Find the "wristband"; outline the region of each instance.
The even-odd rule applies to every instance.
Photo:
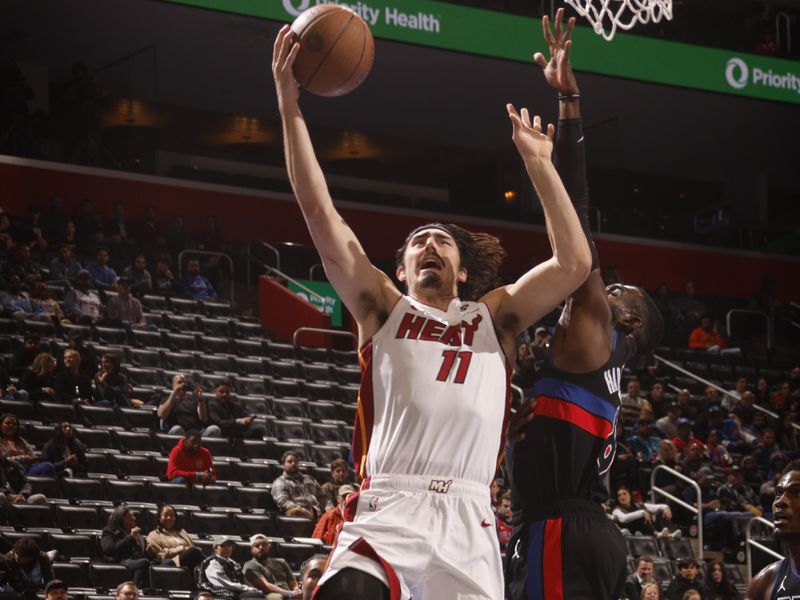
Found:
[[[558,93],[558,100],[566,102],[580,100],[580,93]]]

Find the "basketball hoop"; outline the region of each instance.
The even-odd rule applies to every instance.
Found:
[[[672,0],[564,0],[577,11],[579,15],[586,18],[593,27],[595,32],[609,41],[613,40],[617,27],[628,31],[638,24],[656,23],[663,19],[672,20]]]

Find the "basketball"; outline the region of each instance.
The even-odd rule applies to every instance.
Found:
[[[367,76],[372,66],[374,54],[374,43],[371,31],[363,19],[350,9],[338,5],[322,4],[307,10],[294,21],[291,28],[299,41],[300,48],[293,67],[294,77],[303,88],[317,95],[331,97],[344,95],[359,86]]]

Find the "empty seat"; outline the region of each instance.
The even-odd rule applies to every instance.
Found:
[[[284,379],[290,381],[296,381],[301,374],[298,368],[297,362],[294,360],[281,360],[267,359],[265,362],[265,366],[268,374],[274,379]]]
[[[196,318],[194,316],[168,315],[166,319],[168,326],[173,332],[180,333],[193,333],[200,330],[199,329]]]
[[[282,473],[282,469],[276,460],[266,462],[256,462],[241,463],[238,465],[241,481],[252,483],[271,483]]]
[[[139,408],[121,408],[119,412],[123,423],[129,427],[143,429],[156,429],[158,425],[158,419],[156,413],[156,408],[151,406],[143,406]],[[144,450],[149,448],[135,448]],[[153,447],[148,449],[154,450]]]
[[[234,337],[246,339],[249,338],[258,338],[263,336],[263,329],[260,323],[248,322],[238,320],[232,321],[232,325]]]
[[[200,376],[200,384],[206,389],[215,389],[221,385],[230,385],[230,378],[228,375],[209,373],[202,373]]]
[[[341,447],[336,446],[320,445],[315,444],[310,446],[310,459],[318,464],[325,465],[329,464],[334,460],[338,458],[347,459],[349,453],[344,451]]]
[[[91,586],[86,571],[86,565],[73,563],[61,562],[55,562],[52,565],[55,578],[62,581],[70,588],[83,588]],[[64,553],[65,558],[71,556],[68,554]]]
[[[74,427],[74,435],[90,449],[101,448],[112,448],[113,444],[110,431],[106,429],[98,429],[82,427]]]
[[[116,564],[108,564],[96,562],[90,563],[90,579],[92,587],[110,589],[114,589],[121,583],[131,579],[131,573],[127,568],[122,565]]]
[[[56,423],[64,421],[74,422],[79,421],[72,403],[48,402],[40,402],[38,405],[38,413],[42,421],[50,423]]]
[[[193,512],[191,516],[192,524],[194,531],[200,534],[213,535],[231,533],[232,527],[228,513],[197,512]]]
[[[62,493],[58,479],[48,477],[28,476],[27,479],[32,488],[32,493],[39,493],[44,494],[48,499],[60,498]]]
[[[653,579],[663,582],[672,580],[674,573],[669,559],[659,558],[652,555],[653,557]]]
[[[195,496],[201,507],[213,508],[214,507],[230,507],[236,505],[232,491],[225,485],[205,485],[194,487]]]
[[[304,402],[297,398],[275,398],[271,400],[270,405],[271,413],[280,419],[289,418],[305,418],[306,416]]]
[[[299,570],[302,563],[317,552],[317,548],[315,545],[304,543],[280,542],[280,556],[289,563],[293,570]]]
[[[87,452],[86,457],[87,469],[90,474],[97,473],[106,473],[110,472],[110,469],[107,458],[107,454],[103,452]]]
[[[260,341],[234,338],[232,341],[232,351],[239,356],[246,357],[252,357],[256,356],[261,357],[265,357],[269,355],[269,352],[266,346]]]
[[[105,344],[126,345],[130,343],[127,331],[122,328],[114,328],[97,326],[95,329],[95,340]]]
[[[11,504],[9,507],[9,515],[11,522],[15,525],[20,525],[26,528],[36,527],[41,528],[53,527],[54,523],[53,514],[49,505],[22,504]]]
[[[164,313],[156,312],[144,312],[143,317],[145,321],[148,325],[155,325],[159,329],[166,328],[166,321]]]
[[[336,364],[341,365],[358,365],[358,354],[356,350],[346,351],[331,349],[330,354]]]
[[[155,471],[151,458],[149,456],[130,454],[131,455],[121,454],[116,454],[109,457],[111,467],[115,473],[126,477],[135,476],[159,476]]]
[[[675,539],[667,537],[658,538],[663,550],[663,554],[668,558],[672,560],[694,558],[694,552],[690,540],[686,538]]]
[[[142,348],[152,349],[164,347],[165,343],[162,333],[153,331],[135,329],[131,331],[133,345]]]
[[[27,401],[19,401],[0,399],[0,414],[10,413],[15,415],[20,420],[40,420],[33,405]]]
[[[278,529],[280,536],[287,538],[291,538],[310,537],[313,532],[314,524],[313,520],[300,517],[289,517],[279,514],[276,518]]]
[[[240,394],[265,396],[266,392],[265,379],[258,377],[238,377],[233,380],[233,386],[236,392]]]
[[[131,383],[136,386],[143,386],[155,388],[160,388],[162,384],[162,379],[160,369],[152,367],[128,367],[126,370],[127,375]]]
[[[245,453],[249,458],[260,459],[274,459],[275,457],[276,451],[273,444],[267,441],[257,440],[244,440],[244,449]],[[245,463],[239,465],[241,471],[241,468]]]
[[[342,402],[356,403],[360,389],[359,385],[350,384],[346,385],[342,385],[338,386],[339,398]]]
[[[102,481],[94,479],[64,478],[61,481],[64,496],[68,499],[74,499],[79,501],[88,500],[105,500],[105,492]]]
[[[334,368],[333,371],[337,382],[344,384],[360,384],[362,376],[360,368],[356,366],[349,367],[340,365]]]
[[[155,435],[156,441],[161,448],[162,452],[168,454],[182,438],[184,436],[165,433],[158,433]]]
[[[214,467],[217,474],[217,479],[221,481],[239,481],[240,477],[237,464],[239,459],[235,461],[214,460]]]
[[[235,454],[232,446],[232,439],[228,438],[221,438],[204,436],[202,439],[202,445],[210,451],[212,455],[217,457],[222,456],[232,456]]]
[[[50,533],[50,539],[52,548],[68,559],[79,558],[98,558],[97,546],[93,536],[79,534],[57,533]]]
[[[308,424],[308,428],[311,439],[317,442],[323,442],[328,441],[341,442],[346,441],[339,425],[323,423],[317,423],[313,422]]]
[[[184,590],[188,591],[193,590],[195,586],[192,573],[185,568],[174,566],[150,565],[150,586],[152,589],[167,593],[179,590]]]
[[[298,365],[298,370],[300,373],[301,378],[307,382],[323,382],[328,383],[333,380],[331,370],[328,365],[304,364],[302,365]]]
[[[167,345],[171,350],[184,352],[197,350],[197,345],[195,335],[188,335],[172,333],[169,333],[165,335]]]
[[[226,372],[224,373],[234,372],[235,368],[231,360],[231,356],[227,354],[216,355],[212,354],[203,354],[198,357],[200,362],[200,370],[207,372]]]
[[[298,346],[295,350],[297,356],[307,363],[328,363],[332,362],[328,349],[324,347],[318,348],[319,347]]]
[[[231,306],[228,302],[222,301],[203,300],[201,304],[203,312],[210,316],[226,317],[231,315]]]
[[[201,327],[202,331],[209,335],[223,338],[227,338],[231,337],[231,332],[230,321],[226,319],[207,318],[199,320],[199,326]]]
[[[136,503],[149,502],[153,501],[152,495],[146,482],[138,481],[110,480],[106,480],[106,492],[107,498],[113,502],[119,501],[128,503],[132,502]]]
[[[200,302],[194,299],[172,297],[169,302],[173,311],[180,314],[188,314],[186,313],[196,314],[200,312]]]
[[[262,359],[254,358],[232,357],[232,370],[242,375],[250,375],[261,376],[267,373]]]
[[[197,499],[189,486],[182,484],[163,482],[152,482],[150,487],[153,499],[156,503],[168,503],[180,505],[198,505]]]
[[[278,531],[274,515],[268,513],[266,514],[234,514],[233,516],[236,533],[246,538],[250,537],[255,532],[270,536],[278,536]],[[265,490],[258,490],[262,492],[270,493]]]
[[[166,352],[164,355],[164,361],[166,368],[176,371],[194,370],[198,366],[196,353],[192,352],[176,352]]]
[[[141,301],[144,308],[150,311],[159,312],[167,311],[169,309],[166,297],[156,295],[146,294],[142,297]]]
[[[92,507],[64,505],[58,505],[55,507],[56,513],[56,522],[59,527],[66,530],[83,530],[102,529],[106,524],[100,517],[96,508]]]
[[[276,359],[288,359],[292,360],[297,358],[295,348],[292,344],[283,343],[274,341],[268,341],[267,344],[269,351],[269,357]]]
[[[109,427],[120,426],[119,419],[114,409],[105,407],[84,405],[80,405],[80,412],[84,420],[88,423],[94,426],[102,426]]]
[[[636,557],[646,555],[653,557],[661,556],[661,552],[656,541],[656,538],[651,536],[626,536],[625,538],[628,548],[629,554]]]
[[[263,488],[258,488],[245,486],[235,488],[235,493],[238,505],[244,508],[257,509],[261,509],[269,511],[277,512],[277,507],[269,489]],[[257,528],[250,531],[261,531]]]
[[[356,418],[357,410],[357,406],[354,404],[343,404],[339,406],[340,410],[341,420],[347,423],[354,423]]]
[[[309,438],[308,432],[306,428],[306,424],[302,421],[296,420],[273,420],[273,426],[276,436],[282,440],[297,439],[304,440]]]

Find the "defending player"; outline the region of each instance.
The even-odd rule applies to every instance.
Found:
[[[514,141],[542,201],[554,255],[509,286],[492,289],[504,253],[495,238],[449,225],[429,224],[412,231],[398,254],[397,278],[408,288],[404,296],[386,275],[371,265],[357,238],[334,208],[298,105],[298,87],[290,69],[298,48],[287,26],[276,39],[273,68],[283,126],[287,168],[298,201],[329,278],[358,323],[362,382],[353,446],[354,465],[364,479],[361,493],[348,500],[344,523],[316,597],[325,600],[341,598],[439,600],[500,600],[503,596],[502,574],[489,492],[503,440],[508,401],[508,365],[513,363],[516,335],[544,315],[581,284],[589,272],[590,254],[581,226],[551,160],[553,127],[542,133],[540,119],[508,105]]]
[[[569,59],[574,18],[563,28],[563,8],[556,13],[555,32],[551,31],[548,16],[543,19],[544,34],[550,50],[549,62],[540,52],[534,58],[542,68],[547,82],[559,92],[559,122],[556,140],[557,167],[574,204],[591,250],[593,268],[588,278],[567,301],[554,334],[550,355],[534,388],[531,402],[516,415],[511,429],[523,432],[510,448],[515,529],[507,554],[506,576],[509,600],[615,600],[622,597],[626,572],[626,548],[619,530],[609,521],[598,504],[592,501],[592,491],[599,482],[598,471],[604,472],[612,462],[615,449],[614,431],[619,404],[620,377],[626,359],[637,352],[645,352],[659,342],[663,333],[663,321],[653,302],[641,288],[621,285],[604,286],[588,221],[588,190],[584,144],[579,105],[579,91]]]
[[[790,554],[785,558],[775,562],[761,570],[752,580],[746,591],[745,600],[789,600],[800,597],[800,461],[795,460],[787,465],[780,477],[775,489],[775,499],[773,503],[773,517],[775,528],[774,532],[777,540],[784,543]]]

